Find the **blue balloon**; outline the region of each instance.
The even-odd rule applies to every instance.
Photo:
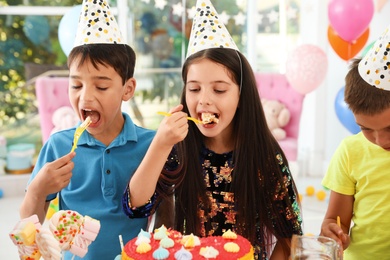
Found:
[[[26,36],[30,41],[36,45],[39,45],[43,43],[49,38],[50,26],[48,20],[45,16],[41,16],[29,15],[30,16],[26,16],[24,25],[23,26],[23,30]]]
[[[353,134],[357,134],[361,130],[359,126],[355,123],[355,118],[352,112],[348,107],[344,100],[344,93],[345,87],[342,87],[338,92],[336,96],[335,103],[335,109],[337,116],[339,120],[342,124],[345,127]]]
[[[155,28],[157,24],[157,22],[154,13],[150,12],[147,12],[143,14],[140,19],[141,23],[141,28],[145,30],[148,33],[152,33]]]
[[[75,5],[67,12],[64,15],[61,19],[59,24],[58,31],[58,37],[60,45],[62,49],[66,56],[68,56],[74,45],[75,38],[76,36],[81,9],[82,5]]]

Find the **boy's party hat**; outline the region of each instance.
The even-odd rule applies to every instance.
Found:
[[[369,84],[377,88],[386,90],[390,90],[390,25],[378,39],[373,46],[362,59],[359,64],[358,70],[361,77]]]
[[[197,52],[205,49],[214,48],[228,48],[238,50],[238,49],[231,36],[227,30],[224,24],[219,20],[218,15],[215,9],[210,0],[197,0],[196,7],[196,13],[193,19],[193,21],[189,43],[188,48],[187,57]]]
[[[86,44],[99,44],[97,43],[111,44],[124,43],[117,23],[114,17],[106,0],[83,0],[82,8],[75,40],[74,47]]]

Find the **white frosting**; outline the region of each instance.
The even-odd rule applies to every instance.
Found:
[[[192,234],[188,235],[184,235],[181,241],[181,243],[186,247],[190,247],[199,246],[201,244],[200,241],[199,237]],[[194,244],[191,244],[192,243]]]
[[[59,244],[59,242],[55,239],[53,235],[49,230],[43,228],[39,230],[38,231],[36,235],[36,243],[43,258],[43,259],[48,260],[61,260],[61,250]]]
[[[136,241],[135,243],[137,246],[141,244],[141,243],[145,243],[149,244],[150,242],[150,238],[143,236],[139,236]]]
[[[219,254],[218,249],[217,251],[214,247],[210,246],[206,246],[208,247],[202,247],[200,251],[200,255],[201,255],[207,259],[210,258],[216,258]]]

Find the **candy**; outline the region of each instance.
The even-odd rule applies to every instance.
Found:
[[[42,228],[38,230],[37,229],[36,238],[36,243],[43,258],[43,259],[48,260],[60,260],[61,258],[61,249],[58,242],[54,237],[52,233],[47,229]]]
[[[96,238],[100,230],[100,221],[94,219],[88,216],[84,216],[84,221],[79,231],[74,238],[71,244],[70,251],[72,253],[80,257],[84,257],[85,255],[88,251],[88,247]]]
[[[32,215],[34,216],[20,220],[16,225],[9,235],[14,244],[18,247],[18,252],[21,259],[35,259],[39,260],[41,256],[38,246],[35,242],[36,234],[38,228],[41,228],[41,224],[39,222],[37,215]]]
[[[46,260],[61,260],[61,252],[68,250],[75,255],[80,257],[84,257],[88,251],[88,247],[96,238],[100,230],[100,221],[87,216],[84,217],[75,211],[67,210],[61,210],[53,214],[48,224],[48,227],[42,227],[36,214],[17,223],[14,229],[10,232],[9,236],[13,242],[18,248],[20,259],[39,260],[42,258]]]
[[[61,210],[54,214],[50,220],[49,224],[49,228],[53,235],[59,242],[61,250],[69,250],[71,242],[79,231],[80,228],[83,221],[83,217],[77,212],[68,210],[67,211]]]

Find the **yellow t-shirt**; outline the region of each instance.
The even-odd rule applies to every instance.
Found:
[[[351,244],[344,252],[344,260],[383,259],[390,259],[390,152],[387,151],[367,140],[362,133],[345,138],[341,143],[334,154],[329,165],[326,175],[322,181],[322,185],[334,191],[342,194],[354,196],[353,216],[352,220],[354,224],[350,232],[351,240]]]

